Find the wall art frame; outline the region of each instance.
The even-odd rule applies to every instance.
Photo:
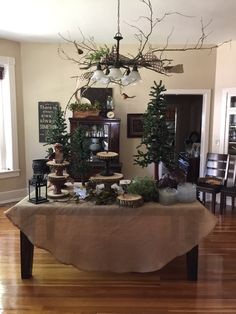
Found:
[[[143,134],[143,113],[133,113],[131,114],[127,114],[127,137],[130,138],[141,138]]]

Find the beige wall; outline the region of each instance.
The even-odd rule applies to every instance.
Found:
[[[3,56],[16,58],[15,59],[16,86],[16,94],[17,116],[18,142],[19,150],[19,156],[20,176],[14,178],[0,179],[0,193],[10,191],[24,189],[26,185],[26,179],[25,156],[25,146],[24,123],[24,110],[22,96],[22,80],[21,65],[20,44],[16,42],[0,39],[0,55]]]
[[[32,160],[45,157],[47,148],[41,143],[39,143],[38,122],[38,101],[57,101],[61,104],[62,108],[65,108],[67,102],[75,86],[75,80],[70,77],[75,75],[76,67],[72,64],[61,59],[57,53],[58,45],[42,44],[22,44],[21,48],[22,60],[23,89],[25,117],[25,136],[26,154],[27,176],[29,178],[32,174]]]
[[[31,176],[31,167],[32,159],[45,157],[45,147],[38,142],[38,118],[37,105],[38,101],[59,101],[64,108],[76,85],[75,80],[70,78],[76,74],[77,69],[76,65],[68,61],[62,60],[57,54],[58,45],[54,44],[22,44],[22,61],[23,87],[25,118],[25,137],[26,153],[27,177]],[[153,175],[153,171],[152,167],[145,169],[132,165],[133,161],[132,155],[136,152],[136,147],[139,143],[141,139],[127,139],[126,132],[127,127],[126,125],[127,113],[141,113],[145,111],[149,98],[149,92],[154,80],[158,81],[162,79],[167,89],[213,89],[215,80],[215,71],[216,53],[207,51],[195,51],[197,52],[179,53],[174,53],[169,57],[174,59],[174,64],[180,63],[184,63],[184,74],[174,74],[168,77],[160,75],[154,72],[141,70],[143,82],[137,85],[127,87],[122,91],[136,98],[124,100],[120,94],[120,89],[114,86],[114,100],[116,107],[116,117],[121,118],[120,151],[120,158],[123,165],[123,172],[128,179],[136,175]],[[132,54],[132,46],[124,48]],[[71,47],[66,47],[67,52],[72,52]]]
[[[224,142],[225,113],[226,105],[225,99],[222,98],[224,89],[232,88],[236,88],[236,77],[235,73],[236,67],[236,43],[235,41],[230,44],[224,45],[219,48],[217,52],[216,73],[215,87],[214,102],[214,113],[213,117],[214,119],[213,124],[212,141],[211,150],[214,152],[223,152]]]

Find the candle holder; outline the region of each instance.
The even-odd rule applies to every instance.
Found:
[[[54,169],[54,172],[49,174],[48,177],[48,178],[50,182],[53,186],[53,190],[51,192],[49,189],[49,197],[55,199],[62,198],[69,195],[69,192],[65,190],[62,190],[62,189],[66,182],[69,175],[65,173],[63,173],[63,171],[69,164],[69,162],[65,161],[60,162],[62,163],[57,163],[54,161],[48,161],[47,164],[50,167]]]
[[[28,183],[29,195],[29,202],[36,204],[38,204],[48,202],[47,195],[47,179],[45,179],[43,174],[34,174],[32,178],[30,179]]]
[[[119,155],[115,152],[103,151],[104,152],[99,152],[96,154],[97,158],[105,162],[105,169],[100,174],[103,176],[111,176],[115,173],[110,170],[110,164],[111,160],[112,160],[118,156]]]
[[[173,188],[170,188],[166,187],[168,188],[159,189],[159,200],[160,204],[165,205],[170,205],[174,204],[178,202],[177,195],[177,190]]]

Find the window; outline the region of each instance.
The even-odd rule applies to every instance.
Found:
[[[15,79],[15,62],[14,58],[0,56],[0,178],[19,176],[18,151],[17,130],[16,111]]]

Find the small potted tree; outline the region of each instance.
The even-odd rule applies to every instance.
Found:
[[[65,159],[68,160],[70,156],[70,148],[71,150],[70,143],[70,135],[67,131],[67,127],[66,120],[64,115],[64,111],[59,106],[58,110],[53,113],[52,118],[52,123],[51,128],[47,130],[46,143],[44,146],[47,145],[53,146],[57,143],[61,144],[63,148],[63,154]],[[49,159],[53,152],[53,148],[51,146],[47,151],[47,159],[48,157]]]
[[[150,94],[151,98],[148,104],[147,109],[143,116],[143,136],[140,144],[137,148],[137,153],[134,157],[134,162],[142,167],[146,167],[153,162],[155,165],[155,178],[158,182],[159,178],[158,168],[159,162],[163,162],[165,166],[169,169],[173,167],[175,163],[174,152],[174,148],[173,144],[174,138],[167,124],[166,118],[167,106],[164,93],[166,87],[162,84],[162,80],[158,85],[154,80],[154,86],[151,87]]]
[[[89,142],[88,138],[86,138],[85,134],[85,130],[82,128],[78,127],[73,133],[71,139],[71,156],[70,175],[76,180],[82,181],[82,185],[84,185],[89,172],[91,166],[89,161],[90,155]]]

